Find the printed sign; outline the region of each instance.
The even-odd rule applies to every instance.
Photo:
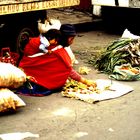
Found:
[[[138,0],[131,0],[132,1],[128,0],[92,0],[92,4],[94,5],[98,5],[111,6],[116,6],[125,7],[129,7],[129,2],[133,3],[133,1],[135,1],[135,3],[138,2],[140,3]],[[138,4],[137,5],[138,7]]]
[[[19,3],[15,3],[4,5],[0,5],[0,15],[11,14],[25,12],[33,11],[42,10],[54,8],[57,8],[71,6],[78,5],[80,4],[80,0],[53,0],[49,1],[45,1],[37,2]]]

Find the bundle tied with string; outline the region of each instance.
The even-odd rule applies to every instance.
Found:
[[[41,34],[44,33],[46,33],[48,30],[53,29],[58,29],[59,30],[61,26],[61,24],[60,20],[56,19],[54,19],[48,18],[48,20],[47,18],[43,24],[41,21],[38,21],[38,29]]]

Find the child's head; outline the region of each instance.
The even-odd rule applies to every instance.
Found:
[[[74,26],[71,24],[62,24],[60,30],[62,35],[62,39],[61,42],[64,47],[66,47],[72,44],[74,39],[76,35],[76,31]]]
[[[61,36],[61,32],[59,30],[55,29],[51,29],[49,30],[45,33],[41,34],[45,37],[47,37],[45,38],[49,41],[50,45],[58,45],[60,42]]]

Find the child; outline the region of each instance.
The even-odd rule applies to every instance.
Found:
[[[48,40],[47,41],[46,37],[44,37],[41,33],[40,36],[40,44],[39,48],[42,52],[47,53],[48,52],[47,48],[50,44]]]
[[[45,23],[38,22],[38,29],[40,33],[40,43],[41,43],[39,47],[39,48],[42,52],[47,53],[48,52],[47,47],[50,45],[49,42],[44,35],[47,31],[51,29],[55,29],[59,30],[61,26],[61,22],[59,20],[53,19],[47,19],[46,18]]]
[[[55,47],[59,41],[59,38],[61,38],[61,32],[59,30],[55,29],[51,29],[51,33],[50,31],[48,35],[48,31],[47,33],[42,33],[42,36],[35,37],[30,39],[26,46],[25,45],[24,51],[24,55],[27,56],[32,57],[36,56],[40,53],[40,54],[44,54],[44,52],[46,53],[50,52],[50,51],[53,47],[52,48],[52,43]],[[41,43],[41,38],[43,40],[42,42],[44,43]],[[40,52],[40,47],[42,49]]]

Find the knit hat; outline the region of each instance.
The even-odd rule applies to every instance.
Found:
[[[75,27],[71,24],[62,24],[60,28],[60,30],[62,34],[62,35],[71,36],[76,36],[76,32]]]

